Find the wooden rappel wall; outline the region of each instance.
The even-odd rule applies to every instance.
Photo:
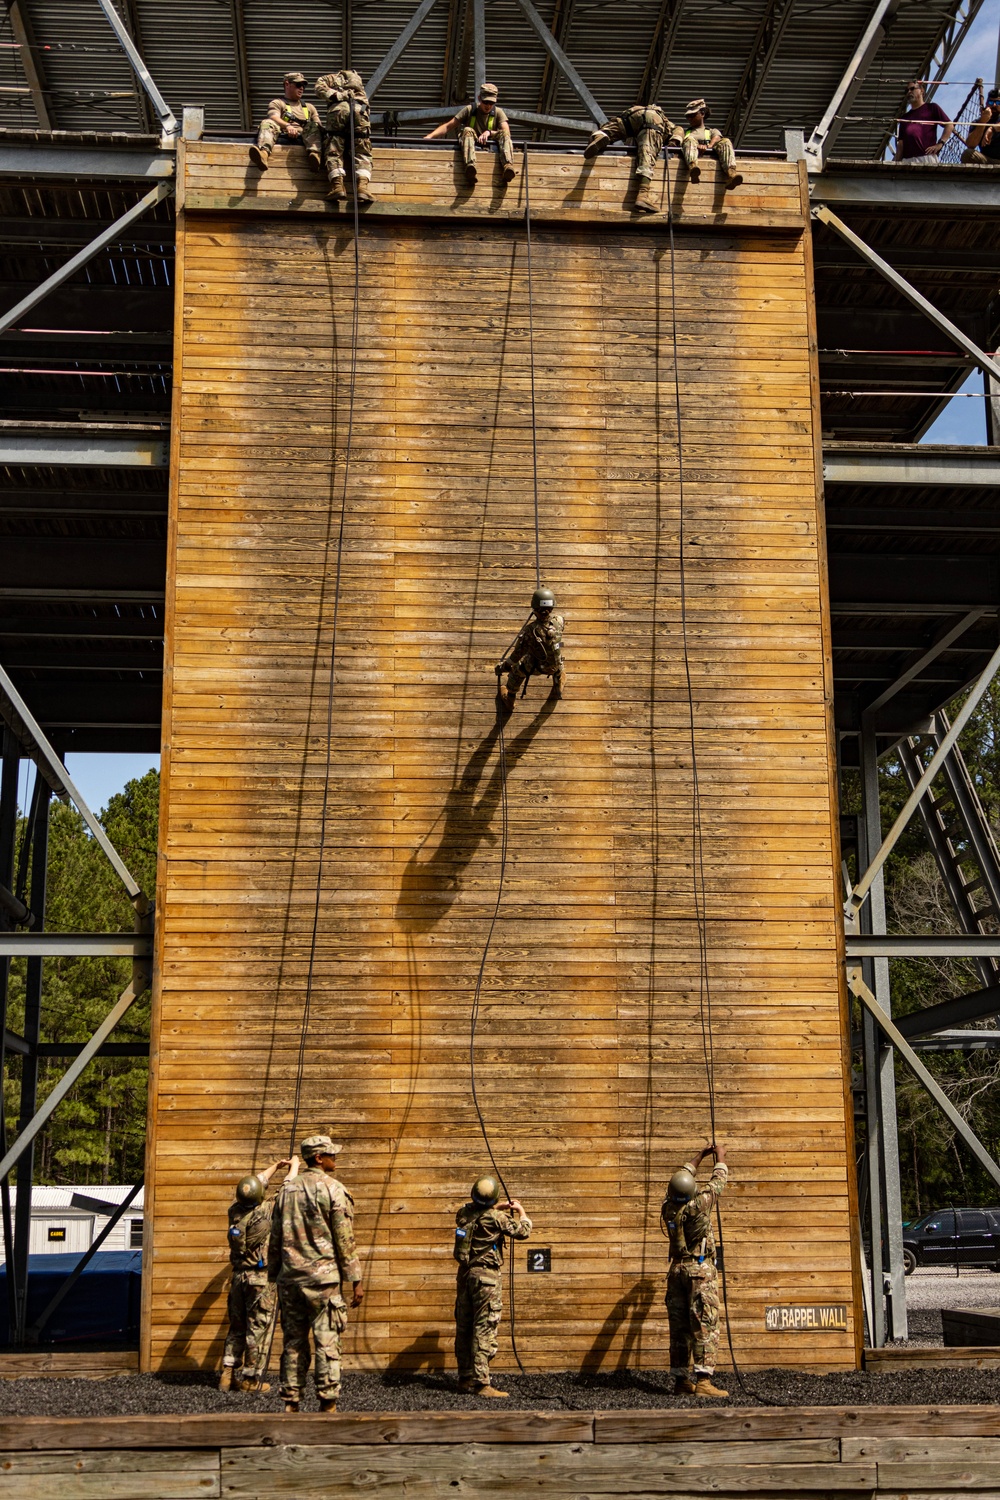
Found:
[[[152,1103],[144,1360],[151,1369],[207,1368],[220,1361],[227,1285],[226,1208],[238,1177],[318,1129],[343,1142],[342,1176],[354,1195],[369,1296],[347,1335],[348,1365],[452,1368],[453,1214],[488,1163],[470,1093],[469,1013],[500,876],[502,815],[493,667],[525,617],[535,578],[523,170],[505,194],[486,163],[475,192],[464,188],[452,151],[381,148],[360,236],[360,331],[347,473],[354,268],[352,215],[334,211],[295,147],[261,178],[236,144],[181,147],[174,447]],[[710,168],[699,186],[671,181],[676,229],[633,213],[629,159],[538,151],[530,155],[541,570],[566,617],[567,697],[555,704],[535,679],[507,725],[509,836],[504,894],[484,978],[476,1055],[479,1096],[505,1180],[534,1218],[532,1245],[551,1248],[551,1272],[527,1275],[525,1246],[516,1247],[518,1345],[528,1369],[668,1365],[659,1207],[667,1177],[709,1133],[705,1036],[713,1052],[717,1121],[733,1170],[723,1214],[733,1342],[742,1365],[854,1366],[859,1336],[852,1253],[852,1177],[838,920],[829,643],[817,450],[818,410],[804,173],[794,163],[747,161],[745,187],[726,196]],[[767,1331],[766,1307],[846,1303],[847,1330]],[[691,733],[681,622],[680,457],[683,461],[685,590],[704,859],[695,859]],[[694,884],[704,875],[708,977],[702,980]]]

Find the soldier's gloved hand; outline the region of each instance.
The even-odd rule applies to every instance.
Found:
[[[505,662],[500,662],[494,667],[495,674],[499,677],[505,669]]]
[[[353,1285],[352,1306],[357,1307],[362,1303],[364,1296],[364,1289],[361,1282],[355,1282]]]

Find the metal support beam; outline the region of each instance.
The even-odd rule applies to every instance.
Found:
[[[946,1001],[897,1019],[896,1023],[902,1035],[911,1040],[931,1036],[936,1033],[971,1024],[995,1015],[1000,1011],[1000,984],[989,987]]]
[[[147,149],[108,149],[80,147],[4,145],[0,145],[0,177],[31,178],[140,180],[173,179],[176,170],[174,156],[167,153],[152,153]]]
[[[374,94],[393,67],[435,4],[438,0],[422,0],[409,21],[377,66],[365,86],[369,101],[373,98]]]
[[[3,724],[0,728],[0,847],[0,879],[10,888],[14,883],[18,783],[20,760],[19,746],[9,726]],[[0,1097],[4,1096],[6,1076],[7,1017],[10,965],[9,958],[0,956]],[[8,1266],[13,1264],[14,1235],[9,1182],[4,1176],[0,1181],[0,1202],[5,1260]],[[7,1275],[8,1327],[12,1330],[16,1324],[16,1301],[13,1275]],[[0,1151],[6,1152],[6,1110],[0,1107]],[[0,913],[0,936],[9,925],[8,919]]]
[[[658,101],[663,88],[666,69],[669,62],[684,6],[684,0],[661,0],[660,10],[655,25],[637,97],[638,101],[644,104]]]
[[[164,137],[169,139],[177,135],[179,128],[178,122],[158,89],[130,35],[124,23],[118,14],[111,0],[98,0],[102,10],[115,33],[135,72],[152,103],[160,122]]]
[[[863,82],[871,62],[883,42],[885,35],[884,23],[898,7],[900,0],[877,0],[852,57],[822,118],[811,134],[804,148],[810,171],[821,171],[842,127],[843,117]]]
[[[171,194],[173,190],[171,184],[159,183],[135,205],[87,245],[0,318],[0,333],[15,326],[21,318],[86,264],[129,225]]]
[[[42,466],[153,469],[167,469],[169,465],[169,438],[144,435],[140,432],[129,434],[124,430],[119,434],[106,430],[94,432],[81,422],[80,436],[56,435],[40,430],[31,431],[23,424],[0,421],[0,464]]]
[[[880,956],[887,958],[976,958],[982,956],[1000,958],[1000,935],[985,936],[960,934],[942,936],[932,935],[872,935],[850,931],[846,936],[846,951],[849,959]]]
[[[8,1266],[8,1276],[14,1276],[16,1317],[13,1342],[19,1345],[24,1341],[27,1309],[32,1195],[34,1168],[34,1145],[24,1152],[17,1166],[13,1264]],[[38,1080],[38,1061],[37,1048],[41,1032],[43,961],[41,957],[31,957],[26,966],[23,1039],[30,1053],[22,1058],[18,1126],[19,1133],[26,1128],[37,1108]],[[26,836],[31,840],[31,903],[43,927],[46,904],[49,831],[50,789],[41,775],[36,773]]]
[[[55,122],[49,106],[45,77],[38,55],[30,19],[23,0],[10,0],[8,11],[13,37],[20,50],[21,65],[31,93],[39,128],[47,131],[54,128]]]
[[[769,0],[760,21],[742,77],[736,91],[723,131],[738,146],[748,129],[752,115],[767,82],[794,7],[794,0]]]
[[[853,891],[844,909],[850,921],[860,910],[874,881],[916,809],[917,804],[940,770],[949,752],[991,683],[1000,664],[1000,647],[998,647],[962,707],[954,723],[930,762],[874,857]]]
[[[20,1131],[17,1138],[0,1159],[0,1180],[4,1179],[31,1144],[51,1116],[58,1105],[67,1095],[90,1062],[135,1001],[148,988],[151,978],[149,968],[136,964],[133,971],[133,977],[111,1011],[49,1094],[26,1127]]]
[[[919,675],[942,654],[979,619],[988,612],[983,605],[967,612],[953,623],[946,622],[938,631],[933,642],[923,652],[916,655],[889,686],[882,691],[866,708],[865,713],[873,716],[900,691]]]
[[[549,53],[553,61],[573,88],[586,107],[591,113],[596,124],[602,125],[608,118],[568,57],[538,12],[531,0],[516,0]]]
[[[486,79],[487,66],[486,51],[485,0],[472,0],[473,18],[473,48],[474,88],[476,97]]]
[[[230,0],[240,98],[240,105],[243,129],[248,130],[252,129],[254,123],[252,114],[245,19],[243,0]]]
[[[855,249],[861,257],[871,265],[899,292],[928,317],[930,321],[963,350],[984,373],[1000,379],[1000,366],[960,329],[931,303],[908,281],[844,223],[840,218],[823,204],[812,208],[812,217],[830,228]]]
[[[872,448],[831,445],[823,447],[823,472],[825,484],[852,484],[933,485],[956,487],[1000,487],[1000,456],[984,448],[950,451],[943,451],[933,447],[884,445],[885,451],[879,452]]]
[[[553,110],[559,82],[559,74],[550,53],[545,60],[538,98],[538,113],[543,114],[551,114]],[[575,0],[556,0],[550,28],[552,35],[565,52],[570,28],[572,24]]]
[[[0,713],[17,733],[25,731],[30,741],[31,754],[40,772],[58,797],[70,798],[122,881],[137,910],[142,913],[148,908],[148,900],[109,840],[101,824],[89,808],[43,732],[4,670],[0,666]]]
[[[976,1159],[994,1181],[1000,1186],[1000,1167],[982,1144],[890,1018],[881,1008],[855,966],[848,970],[850,987],[904,1061],[945,1114],[954,1129]]]
[[[115,957],[147,958],[152,956],[152,937],[147,933],[123,933],[117,934],[31,932],[0,932],[0,957],[26,957],[34,959],[76,956],[85,957],[107,956]]]

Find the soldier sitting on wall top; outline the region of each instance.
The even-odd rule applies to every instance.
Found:
[[[734,189],[743,183],[743,176],[736,171],[735,151],[731,141],[715,128],[706,124],[710,111],[704,98],[698,98],[689,102],[686,108],[687,126],[675,126],[670,137],[671,143],[679,145],[692,182],[697,182],[700,178],[699,158],[703,155],[715,154],[723,170],[726,188]]]
[[[430,140],[443,138],[452,131],[457,132],[457,147],[464,160],[466,179],[471,185],[477,181],[476,147],[485,148],[492,142],[496,145],[503,167],[502,176],[505,183],[514,180],[513,149],[507,114],[497,105],[498,89],[495,84],[485,83],[480,88],[476,105],[466,105],[451,120],[436,127],[424,139]]]
[[[321,170],[322,132],[320,118],[315,106],[302,100],[307,81],[300,71],[284,75],[284,99],[277,98],[270,101],[265,119],[261,122],[256,143],[249,150],[250,161],[264,171],[268,169],[270,154],[275,144],[302,144],[307,152],[309,164],[315,172]]]

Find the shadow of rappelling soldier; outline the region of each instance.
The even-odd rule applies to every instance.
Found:
[[[508,713],[513,709],[518,689],[534,674],[552,677],[551,697],[558,699],[562,697],[565,684],[565,672],[562,655],[562,641],[565,622],[563,616],[555,613],[556,598],[548,588],[537,588],[531,599],[532,616],[521,629],[503,658],[494,669],[498,679],[506,672],[507,682],[498,686],[498,700],[502,709]]]

